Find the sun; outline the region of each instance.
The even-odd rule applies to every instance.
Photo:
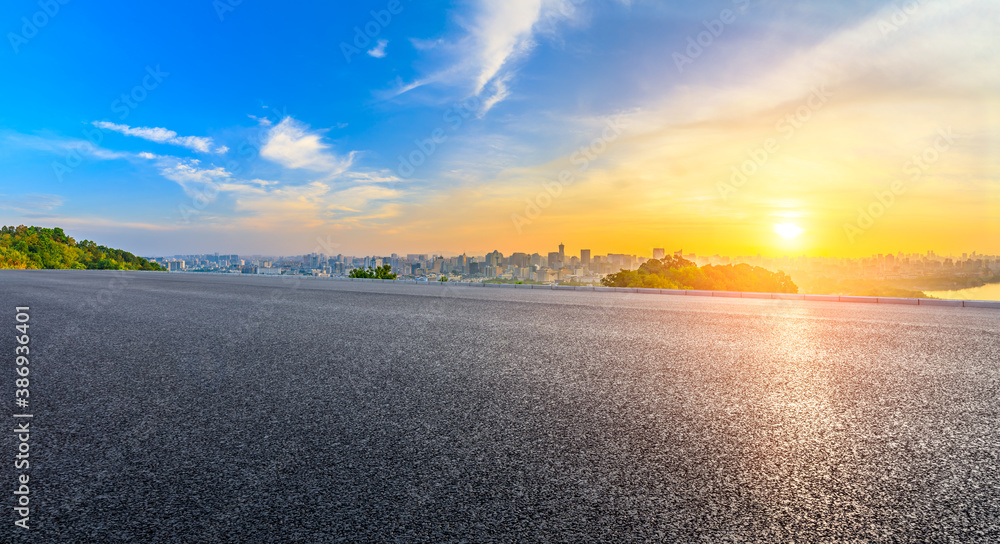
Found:
[[[789,223],[774,224],[774,231],[784,238],[791,239],[800,235],[804,230],[796,225]]]

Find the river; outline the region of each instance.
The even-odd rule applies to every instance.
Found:
[[[994,283],[978,287],[951,291],[924,291],[927,295],[938,298],[945,299],[980,300],[1000,301],[1000,283]]]

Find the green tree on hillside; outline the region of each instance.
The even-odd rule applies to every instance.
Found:
[[[128,270],[164,270],[159,265],[125,251],[106,247],[87,240],[78,243],[60,228],[49,229],[40,227],[14,226],[5,226],[0,229],[0,268],[41,269],[105,269]]]
[[[797,293],[798,288],[784,272],[772,272],[762,268],[746,264],[728,265],[709,265],[699,268],[692,262],[680,257],[668,256],[658,260],[649,260],[633,271],[625,270],[609,275],[602,279],[602,285],[614,287],[630,287],[758,292]]]

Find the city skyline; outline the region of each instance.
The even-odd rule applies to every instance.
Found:
[[[992,253],[975,250],[970,252],[952,253],[940,253],[934,250],[928,250],[920,252],[888,251],[859,256],[828,256],[787,253],[780,255],[751,254],[747,255],[733,255],[718,253],[707,253],[694,250],[688,251],[681,249],[673,251],[662,248],[651,248],[646,253],[596,252],[587,248],[579,248],[575,253],[565,252],[569,257],[584,260],[584,256],[629,255],[636,258],[658,259],[667,256],[674,255],[678,256],[695,255],[702,257],[713,257],[734,258],[751,257],[771,259],[797,259],[802,258],[844,260],[855,260],[880,256],[921,256],[938,259],[962,259],[991,257],[1000,258],[1000,253]],[[480,258],[495,252],[507,256],[518,254],[549,256],[560,252],[534,251],[530,253],[526,251],[516,251],[506,252],[495,249],[491,251],[469,252],[429,252],[395,251],[386,253],[376,252],[346,252],[342,251],[333,253],[320,252],[294,253],[269,253],[209,252],[185,252],[169,254],[143,254],[143,256],[157,259],[186,256],[246,256],[258,258],[300,258],[314,255],[358,257],[423,256],[427,258],[439,257],[452,258],[459,257]]]
[[[707,255],[652,247],[652,256],[611,253],[602,256],[582,248],[577,255],[567,253],[562,243],[558,251],[543,253],[515,252],[508,254],[495,251],[480,255],[447,256],[419,253],[382,255],[316,254],[275,256],[224,254],[189,254],[151,258],[170,272],[218,272],[261,275],[337,277],[367,277],[379,271],[389,279],[410,279],[430,281],[529,283],[581,286],[634,286],[749,291],[776,289],[801,293],[918,298],[938,296],[1000,300],[1000,256],[976,253],[938,255],[933,250],[922,253],[881,253],[862,258],[790,256],[768,257],[757,255]],[[686,269],[678,275],[662,274],[663,269]]]
[[[778,4],[725,0],[689,5],[677,2],[475,1],[442,7],[389,0],[365,5],[308,4],[280,9],[244,2],[89,7],[65,4],[49,15],[34,2],[16,2],[0,58],[11,81],[32,81],[0,89],[4,102],[19,105],[0,114],[0,210],[4,223],[60,227],[80,238],[96,239],[146,255],[213,251],[221,246],[240,253],[308,253],[326,239],[350,252],[473,252],[545,247],[555,238],[574,248],[635,253],[667,242],[727,254],[862,256],[885,250],[1000,253],[1000,154],[996,150],[1000,50],[992,3],[984,0]]]

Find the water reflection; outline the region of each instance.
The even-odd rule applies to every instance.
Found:
[[[989,284],[979,287],[949,291],[924,291],[928,295],[936,298],[949,299],[974,300],[985,300],[1000,301],[1000,282],[993,284]]]

